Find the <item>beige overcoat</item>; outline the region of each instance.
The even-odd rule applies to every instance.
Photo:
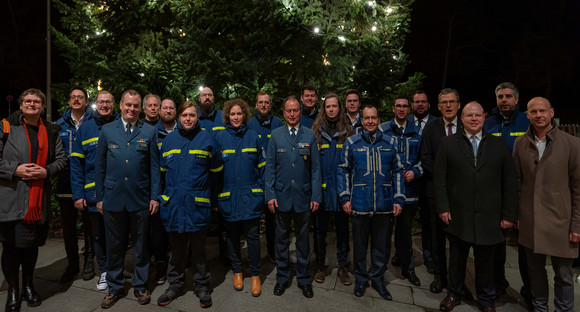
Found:
[[[518,137],[514,144],[513,155],[516,167],[517,177],[520,184],[519,227],[519,243],[537,253],[566,258],[576,258],[578,254],[578,244],[570,244],[569,239],[569,231],[580,233],[580,139],[570,135],[559,129],[552,119],[552,128],[547,134],[547,145],[541,160],[535,142],[535,135],[531,125],[525,135]]]

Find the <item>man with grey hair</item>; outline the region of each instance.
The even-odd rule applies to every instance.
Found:
[[[433,181],[433,169],[435,157],[441,141],[444,137],[452,135],[462,128],[461,120],[457,116],[460,106],[459,94],[456,89],[445,88],[440,93],[438,97],[438,108],[443,116],[427,123],[423,130],[421,145],[421,161],[424,171],[423,177],[426,181],[426,187],[425,192],[431,211],[431,223],[432,251],[434,271],[434,280],[430,286],[430,291],[434,293],[440,293],[447,284],[446,247],[446,241],[443,222],[437,216],[435,202],[435,193]]]
[[[520,234],[517,242],[525,247],[531,288],[533,296],[532,302],[534,311],[549,311],[548,300],[549,289],[546,268],[546,258],[549,254],[554,272],[554,311],[574,311],[574,286],[571,266],[578,253],[578,246],[580,239],[580,139],[570,135],[560,129],[554,120],[554,110],[547,98],[535,97],[528,103],[527,114],[531,124],[525,134],[517,138],[514,145],[513,156],[516,167],[516,176],[520,184],[520,203],[518,217]]]
[[[159,96],[154,94],[147,94],[143,99],[142,105],[145,113],[145,118],[141,119],[144,122],[153,126],[155,126],[159,119],[159,111],[161,104],[161,100]]]
[[[493,108],[489,117],[485,119],[484,128],[485,131],[506,141],[512,150],[516,138],[524,134],[530,124],[530,122],[525,113],[521,112],[518,105],[519,99],[519,91],[516,85],[510,82],[502,82],[495,88],[495,92],[497,107]],[[505,275],[506,250],[505,241],[497,246],[495,251],[496,255],[494,261],[494,278],[497,296],[505,294],[509,284]],[[531,304],[531,294],[526,259],[525,249],[520,245],[518,245],[518,262],[523,285],[519,291],[528,304]]]

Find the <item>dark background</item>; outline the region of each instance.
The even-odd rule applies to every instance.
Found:
[[[580,86],[578,58],[580,54],[580,24],[576,20],[580,15],[580,3],[574,0],[536,1],[463,1],[454,0],[442,1],[420,0],[414,3],[410,30],[404,50],[411,61],[405,73],[409,75],[419,70],[426,75],[422,88],[429,94],[432,111],[436,110],[436,96],[443,87],[458,89],[463,105],[472,100],[478,100],[487,111],[495,106],[494,88],[502,81],[513,81],[520,89],[520,104],[522,109],[533,96],[545,96],[552,102],[556,113],[563,123],[580,123],[580,118],[573,94],[575,89]],[[5,117],[8,113],[7,95],[13,95],[11,110],[17,109],[17,97],[23,90],[33,87],[46,91],[46,0],[3,0],[0,4],[0,116]],[[52,54],[52,83],[68,82],[71,77],[66,64],[53,47]],[[58,12],[52,8],[52,23],[58,25],[59,19]],[[53,103],[53,113],[56,120],[57,103]]]

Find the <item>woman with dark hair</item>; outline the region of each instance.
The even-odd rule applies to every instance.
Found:
[[[314,123],[313,128],[319,147],[322,169],[323,182],[322,186],[323,192],[323,203],[318,211],[313,213],[314,231],[314,250],[318,267],[314,280],[319,283],[325,282],[326,235],[329,218],[333,217],[336,230],[337,246],[338,275],[341,283],[348,286],[352,283],[346,267],[349,249],[349,240],[348,215],[342,209],[339,204],[337,190],[337,171],[339,158],[344,142],[352,133],[351,125],[347,120],[341,105],[338,95],[332,93],[325,96],[323,107]]]
[[[0,184],[0,197],[4,203],[0,207],[0,240],[3,246],[1,262],[4,275],[8,284],[6,311],[20,311],[21,300],[27,301],[28,306],[35,307],[41,305],[41,299],[33,285],[33,274],[38,256],[38,247],[44,245],[47,239],[51,190],[50,178],[55,176],[65,166],[66,160],[62,143],[58,134],[59,127],[53,124],[44,122],[40,116],[46,106],[46,97],[39,89],[28,89],[19,96],[20,111],[13,114],[0,124]],[[22,297],[19,293],[19,272],[22,266]]]
[[[232,99],[224,103],[223,117],[226,129],[217,133],[216,138],[221,148],[224,165],[222,189],[218,196],[218,203],[220,211],[226,221],[227,235],[227,244],[234,275],[233,284],[235,289],[239,291],[243,290],[243,282],[240,243],[240,237],[245,231],[248,250],[248,258],[251,276],[251,292],[254,297],[261,295],[260,266],[260,237],[259,233],[260,219],[264,202],[264,192],[262,186],[262,176],[265,163],[265,157],[262,152],[261,143],[258,133],[247,128],[247,123],[250,117],[250,110],[248,104],[240,99]]]

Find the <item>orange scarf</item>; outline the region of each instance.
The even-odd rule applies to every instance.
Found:
[[[24,218],[24,222],[30,224],[42,219],[42,199],[43,195],[44,179],[38,179],[36,180],[28,181],[29,189],[29,202],[28,209]],[[35,161],[36,164],[44,168],[46,165],[48,153],[48,138],[45,126],[44,125],[42,119],[39,119],[38,143],[39,147],[37,158]],[[24,122],[24,127],[26,132],[29,150],[29,158],[31,158],[31,145],[28,130]],[[30,161],[33,162],[32,158]]]

